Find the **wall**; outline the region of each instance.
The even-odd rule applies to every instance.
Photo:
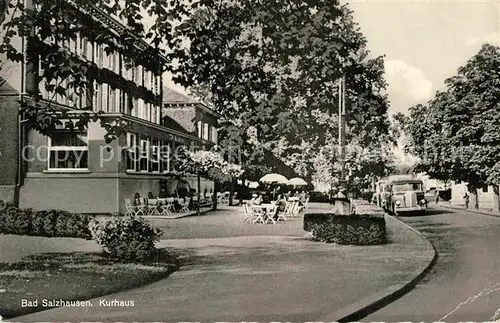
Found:
[[[117,202],[119,206],[120,212],[125,213],[125,199],[129,198],[133,201],[135,193],[139,193],[141,197],[147,197],[150,191],[155,196],[159,196],[160,187],[159,178],[145,175],[146,176],[132,175],[128,176],[130,177],[124,177],[120,178],[119,183],[119,193]]]
[[[0,199],[13,202],[16,182],[17,165],[18,157],[18,142],[17,113],[19,104],[17,102],[19,96],[17,92],[13,91],[4,91],[0,93],[0,135],[2,139],[0,142]]]
[[[467,192],[467,183],[453,183],[452,186],[452,198],[451,203],[459,205],[463,205],[464,203],[463,197],[465,192]],[[493,189],[490,185],[487,192],[483,192],[482,188],[477,190],[479,207],[488,209],[492,207],[493,193]]]
[[[20,208],[47,209],[62,209],[70,212],[83,213],[112,213],[118,211],[118,181],[116,177],[103,177],[100,175],[96,176],[92,174],[29,174],[24,186],[21,190]]]

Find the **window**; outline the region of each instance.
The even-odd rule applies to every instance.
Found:
[[[203,137],[203,128],[202,121],[198,121],[198,137],[201,138]]]
[[[80,55],[85,58],[88,58],[88,42],[86,38],[81,38],[79,44],[79,55]]]
[[[157,139],[153,139],[152,142],[151,147],[150,166],[149,171],[154,172],[159,172],[160,168],[160,161],[159,142]]]
[[[132,133],[127,133],[127,147],[126,164],[127,170],[134,171],[136,171],[136,166],[137,146],[136,139],[137,139],[136,135]]]
[[[108,111],[111,112],[116,112],[116,90],[110,87],[109,90],[109,106]]]
[[[139,166],[139,170],[142,172],[148,172],[148,168],[149,148],[149,140],[147,139],[142,139],[140,144],[141,152],[140,150]]]
[[[148,116],[147,110],[143,100],[141,99],[137,99],[138,105],[138,116],[139,118],[147,120]]]
[[[131,115],[131,103],[130,105],[128,94],[125,92],[123,92],[123,103],[124,103],[122,112],[126,114]]]
[[[161,157],[160,162],[161,160],[161,171],[166,173],[170,172],[170,160],[172,155],[172,151],[170,142],[166,141],[163,141],[162,144],[160,151]]]
[[[102,84],[100,84],[96,82],[94,82],[94,86],[93,101],[93,110],[96,111],[96,112],[101,110],[102,108]]]
[[[140,86],[144,85],[143,84],[143,67],[141,66],[139,66],[135,69],[137,69],[137,76],[136,83]]]
[[[108,103],[109,95],[109,85],[107,84],[102,84],[102,94],[101,96],[102,100],[101,105],[102,103],[101,109],[102,111],[107,112],[109,111]]]
[[[392,191],[394,192],[398,192],[417,191],[421,191],[422,189],[422,184],[414,183],[412,184],[407,183],[403,184],[394,184],[392,188]]]
[[[96,47],[97,51],[96,56],[96,64],[97,64],[99,68],[103,68],[104,58],[104,53],[103,46],[101,45],[97,45]]]
[[[155,117],[156,117],[154,122],[158,124],[160,124],[161,116],[161,111],[160,107],[159,107],[155,105],[154,104]]]
[[[218,130],[214,127],[212,125],[212,142],[217,143],[218,139],[217,136],[218,138],[218,133],[217,135]]]
[[[119,72],[119,57],[117,53],[112,53],[111,56],[111,69],[114,73],[118,74]]]
[[[77,45],[75,39],[71,38],[70,38],[68,42],[69,44],[69,51],[72,53],[76,53],[76,47]]]
[[[55,131],[52,136],[48,138],[49,157],[48,164],[48,169],[88,169],[88,142],[87,131],[83,132],[64,130]]]
[[[131,115],[135,117],[139,117],[139,100],[137,98],[133,98],[133,104],[132,111]]]
[[[204,123],[203,132],[203,139],[205,140],[209,140],[209,125],[206,123]]]
[[[149,91],[150,87],[151,79],[151,75],[149,74],[151,74],[148,70],[144,69],[144,85]]]
[[[82,94],[80,94],[80,107],[83,109],[87,107],[88,103],[87,89],[84,89]]]

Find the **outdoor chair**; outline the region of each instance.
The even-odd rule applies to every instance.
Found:
[[[267,221],[265,213],[263,209],[259,206],[253,206],[251,207],[253,218],[253,223],[260,223],[264,224],[268,222]]]
[[[295,206],[292,210],[292,215],[293,217],[297,217],[302,210],[303,206],[300,205],[300,202],[296,202],[295,205]]]
[[[293,201],[289,203],[288,209],[286,215],[287,217],[291,217],[294,218],[298,215],[299,211],[300,205],[298,201]]]
[[[180,208],[179,213],[188,212],[189,212],[189,203],[190,205],[189,201],[187,202],[184,201],[184,199],[178,199],[178,204],[179,202]]]
[[[288,220],[287,215],[290,214],[290,207],[294,204],[287,202],[284,210],[283,211],[279,211],[278,209],[277,217],[277,221],[284,220],[282,221],[286,221]]]
[[[244,203],[246,204],[243,204],[244,217],[242,222],[244,222],[248,220],[249,219],[253,218],[254,214],[253,210],[251,205]]]
[[[148,199],[147,201],[147,205],[148,215],[160,215],[159,211],[158,210],[158,203],[156,199]]]
[[[170,215],[171,213],[175,212],[175,198],[171,198],[173,197],[169,198],[166,198],[165,202],[166,201],[165,205],[162,206],[162,212],[166,213],[166,215]]]
[[[141,197],[140,199],[139,197],[139,205],[136,205],[137,213],[138,214],[146,215],[147,211],[147,203],[145,198]]]
[[[266,223],[271,223],[276,224],[277,222],[275,219],[276,216],[277,218],[278,210],[278,205],[274,205],[272,206],[266,210]]]
[[[132,204],[131,199],[126,198],[125,201],[126,213],[124,214],[128,216],[132,215],[137,216],[139,213],[140,212],[138,208]]]

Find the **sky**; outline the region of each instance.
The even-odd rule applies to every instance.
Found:
[[[388,86],[387,90],[391,104],[389,115],[399,112],[407,113],[410,106],[420,103],[424,103],[431,99],[436,90],[444,90],[444,80],[456,74],[457,69],[466,63],[468,59],[478,52],[483,41],[498,45],[500,37],[500,0],[487,0],[445,1],[439,0],[421,1],[387,0],[383,1],[373,0],[353,0],[348,2],[354,13],[354,17],[368,41],[368,48],[375,56],[386,55],[385,61],[386,79]],[[184,92],[182,88],[175,85],[167,78],[167,85],[179,91]]]
[[[400,112],[407,113],[409,107],[418,103],[424,103],[434,96],[435,91],[444,89],[444,80],[456,74],[458,68],[466,63],[468,59],[478,52],[484,42],[499,45],[500,33],[500,1],[496,0],[438,1],[405,1],[401,0],[369,1],[354,0],[349,2],[356,21],[361,28],[368,41],[368,47],[374,55],[386,54],[385,63],[386,80],[388,84],[387,90],[391,104],[389,114]]]

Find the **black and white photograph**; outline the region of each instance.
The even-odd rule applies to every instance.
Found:
[[[500,0],[0,0],[0,322],[500,322]]]

